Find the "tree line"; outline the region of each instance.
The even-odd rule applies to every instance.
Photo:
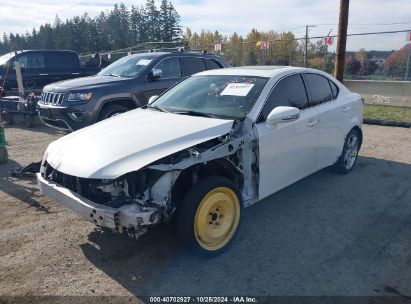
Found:
[[[217,31],[213,32],[209,31],[193,32],[187,28],[182,38],[189,47],[196,50],[205,50],[222,55],[232,66],[257,65],[289,65],[304,66],[305,39],[296,38],[292,32],[277,33],[273,31],[265,32],[254,29],[244,36],[234,33],[229,36],[222,35]],[[347,50],[345,64],[345,76],[349,78],[382,79],[404,79],[411,44],[408,44],[399,50],[383,51],[359,49],[355,52]],[[330,51],[324,43],[323,39],[309,40],[307,46],[307,67],[323,70],[331,74],[334,74],[335,52]],[[262,44],[263,40],[269,42],[268,49],[266,44]]]
[[[210,52],[216,52],[220,54],[234,66],[255,65],[270,65],[274,64],[281,65],[301,65],[303,62],[304,40],[297,39],[292,32],[284,32],[280,33],[273,31],[266,32],[253,29],[244,36],[234,33],[229,36],[222,35],[217,31],[213,32],[209,31],[202,31],[199,33],[193,32],[187,28],[183,35],[183,39],[190,49],[201,50],[206,50]],[[323,45],[321,44],[313,44],[308,42],[309,52],[319,52]],[[216,44],[219,45],[216,51]]]
[[[146,0],[146,4],[139,7],[133,6],[129,9],[122,3],[114,5],[113,10],[102,12],[92,19],[86,12],[83,16],[76,16],[63,22],[57,15],[53,24],[46,23],[24,35],[4,33],[3,39],[0,43],[0,54],[9,52],[11,43],[16,44],[18,49],[67,49],[87,54],[104,51],[112,51],[150,42],[157,42],[157,46],[166,46],[160,42],[176,42],[180,45],[192,50],[204,50],[222,55],[233,66],[256,65],[289,65],[304,66],[305,39],[296,38],[292,32],[260,31],[254,28],[244,36],[234,33],[230,35],[223,35],[216,31],[202,31],[198,33],[187,28],[183,34],[180,24],[180,17],[170,0],[162,0],[160,6],[156,7],[154,0]],[[357,52],[347,52],[345,68],[345,74],[351,77],[403,77],[411,44],[402,49],[395,51],[367,51],[362,49]],[[333,73],[335,53],[329,51],[321,39],[313,42],[308,39],[307,52],[308,66]],[[260,44],[264,41],[269,42],[268,49],[266,44]]]
[[[102,12],[93,18],[86,13],[82,16],[76,16],[63,21],[56,15],[54,23],[46,23],[23,35],[10,33],[9,36],[4,32],[0,46],[0,55],[9,52],[11,44],[17,45],[17,49],[67,49],[76,51],[80,53],[91,53],[99,51],[119,49],[150,41],[175,41],[180,39],[182,32],[180,24],[180,16],[171,1],[162,0],[159,8],[155,6],[155,0],[147,0],[145,4],[139,7],[133,5],[130,10],[122,3],[114,5],[113,9],[107,12]]]

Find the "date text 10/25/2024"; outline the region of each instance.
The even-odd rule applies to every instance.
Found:
[[[187,297],[181,296],[161,296],[157,297],[149,297],[149,303],[259,303],[255,297],[241,296],[234,296],[230,297],[224,296],[203,296],[205,297],[198,296],[194,297],[186,296]]]

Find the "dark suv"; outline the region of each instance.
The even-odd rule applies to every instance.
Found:
[[[39,116],[44,123],[55,128],[66,130],[76,130],[99,121],[129,110],[146,105],[151,97],[161,93],[186,77],[198,72],[206,70],[226,67],[227,63],[221,58],[211,54],[196,52],[175,51],[177,52],[150,52],[123,57],[107,67],[95,76],[79,78],[55,83],[45,86],[39,102]]]
[[[7,95],[18,94],[16,74],[14,68],[15,61],[18,60],[20,63],[24,89],[29,92],[40,93],[44,86],[53,82],[96,74],[99,70],[99,63],[82,67],[79,56],[76,52],[63,50],[24,50],[6,54],[0,57],[0,86],[5,85],[3,89]]]

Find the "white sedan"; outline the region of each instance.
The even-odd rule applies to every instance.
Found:
[[[166,92],[144,108],[131,111],[106,120],[63,137],[49,145],[42,162],[41,172],[37,174],[39,187],[42,193],[95,224],[137,237],[146,232],[150,226],[170,221],[174,217],[182,240],[199,253],[210,256],[219,254],[229,246],[238,230],[242,208],[249,206],[293,183],[331,164],[342,173],[349,173],[355,165],[363,137],[361,129],[363,110],[362,96],[351,92],[330,75],[317,70],[292,67],[244,67],[207,71],[188,78]]]

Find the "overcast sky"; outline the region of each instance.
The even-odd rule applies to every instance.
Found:
[[[314,36],[327,34],[331,29],[333,34],[337,34],[339,0],[314,0],[310,1],[296,0],[253,0],[249,1],[239,0],[174,0],[172,2],[181,16],[181,24],[195,31],[208,30],[215,30],[228,35],[234,32],[245,35],[252,27],[260,30],[291,31],[298,37],[303,37],[306,24],[314,24],[318,26],[310,29],[310,35]],[[93,17],[101,11],[110,10],[115,2],[111,0],[60,0],[54,4],[49,0],[39,0],[26,2],[13,0],[0,0],[0,32],[24,33],[38,27],[45,22],[53,23],[56,13],[62,20],[77,15],[81,15],[87,12]],[[349,21],[350,25],[349,29],[351,33],[406,29],[411,29],[411,0],[351,0]],[[405,34],[396,34],[383,37],[355,38],[349,39],[348,48],[356,49],[363,47],[378,49],[391,49],[398,48],[405,44]],[[122,0],[128,8],[133,4],[138,6],[144,4],[146,0]]]

